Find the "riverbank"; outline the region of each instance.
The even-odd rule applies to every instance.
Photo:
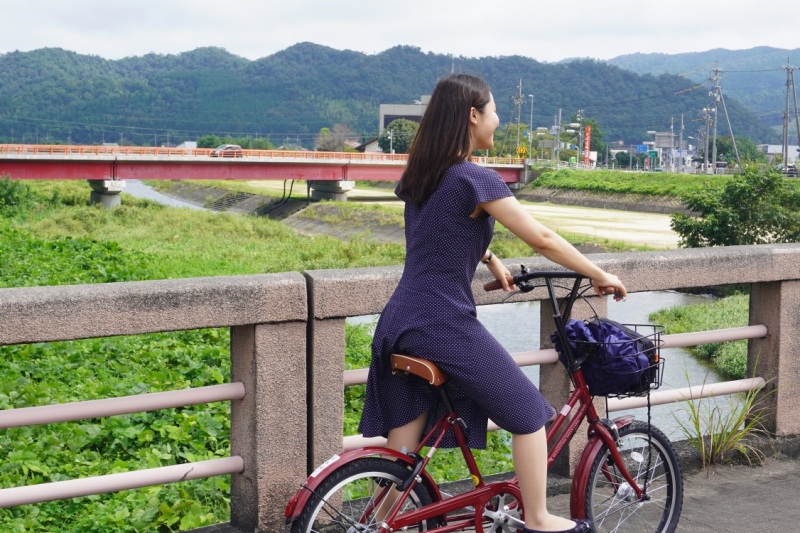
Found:
[[[622,241],[633,245],[662,249],[677,248],[679,238],[671,229],[668,213],[681,209],[678,201],[670,197],[627,194],[604,194],[587,191],[545,189],[527,190],[514,192],[530,213],[547,226],[562,232],[588,236],[599,241]],[[290,199],[277,198],[273,195],[229,190],[200,184],[180,182],[162,193],[211,210],[266,216],[280,221],[303,235],[328,235],[343,239],[364,238],[382,242],[403,243],[404,235],[401,217],[388,217],[378,211],[362,210],[345,221],[335,221],[341,210],[337,203],[311,202],[296,194]],[[355,188],[348,196],[348,202],[376,204],[401,209],[403,204],[394,196],[391,188]],[[281,191],[282,184],[260,182],[248,183],[253,189]]]
[[[526,189],[514,192],[518,199],[533,202],[547,202],[555,204],[651,213],[671,214],[677,212],[691,214],[680,199],[675,197],[638,194],[614,193],[604,193],[591,191],[570,189],[558,189],[543,187]]]

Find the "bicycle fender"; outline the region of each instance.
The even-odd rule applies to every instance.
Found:
[[[311,473],[306,481],[288,503],[284,513],[287,523],[293,522],[300,514],[307,504],[313,493],[325,480],[330,475],[336,470],[346,464],[365,457],[376,457],[402,461],[413,467],[414,463],[411,457],[401,452],[381,447],[365,447],[334,455],[324,462]],[[433,501],[440,501],[442,497],[437,485],[427,471],[420,473],[423,479],[422,483],[428,488]]]
[[[572,481],[570,502],[571,510],[571,517],[579,519],[585,518],[585,504],[586,486],[588,482],[591,467],[604,444],[603,440],[598,433],[590,434],[587,444],[584,449],[575,468]],[[631,424],[636,418],[631,415],[624,415],[613,420],[614,425],[618,430]],[[608,438],[613,438],[606,428],[601,427],[600,431],[606,431]]]

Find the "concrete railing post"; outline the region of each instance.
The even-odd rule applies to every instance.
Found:
[[[767,381],[767,385],[760,395],[760,406],[766,409],[765,428],[777,436],[795,435],[800,434],[800,418],[797,414],[800,406],[800,342],[800,281],[784,281],[751,284],[750,307],[750,324],[763,324],[767,326],[768,334],[765,338],[750,340],[748,348],[748,376],[763,376]]]
[[[345,367],[345,318],[329,318],[327,319],[313,319],[311,323],[312,332],[309,343],[314,355],[309,374],[309,387],[313,400],[308,404],[309,416],[309,472],[333,455],[342,451],[342,441],[344,414],[344,392],[343,371]]]
[[[342,451],[344,404],[344,384],[343,377],[345,350],[345,317],[380,313],[397,285],[402,271],[399,267],[309,271],[306,275],[309,291],[309,319],[310,323],[308,368],[309,380],[309,468],[313,469],[334,454]]]
[[[305,479],[307,462],[306,449],[307,418],[306,411],[306,322],[284,322],[276,324],[249,325],[231,328],[232,381],[240,381],[245,384],[246,397],[231,404],[231,454],[243,457],[245,468],[243,472],[232,476],[231,489],[231,524],[246,531],[281,531],[284,526],[283,509]]]
[[[539,389],[545,396],[550,404],[558,411],[566,403],[573,388],[569,375],[562,364],[540,365],[540,378]],[[587,443],[586,424],[584,423],[578,430],[575,436],[568,444],[565,451],[551,468],[551,472],[570,477],[581,452]],[[548,298],[540,302],[540,345],[541,349],[554,348],[550,336],[556,329],[553,317],[554,313],[552,303]],[[579,319],[588,319],[594,317],[595,313],[599,316],[605,316],[607,307],[606,300],[595,297],[590,298],[591,307],[586,301],[580,300],[575,302],[572,312],[572,318]],[[598,397],[595,401],[598,408],[602,405],[603,399]]]

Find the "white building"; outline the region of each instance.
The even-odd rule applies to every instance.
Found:
[[[767,144],[758,145],[758,150],[767,155],[770,162],[774,164],[783,164],[783,145]],[[800,146],[796,145],[788,145],[788,164],[796,164],[800,150]]]
[[[393,121],[401,118],[417,122],[420,122],[430,100],[430,95],[422,95],[420,100],[416,100],[411,104],[380,104],[379,109],[379,118],[378,133],[380,134],[387,125]]]

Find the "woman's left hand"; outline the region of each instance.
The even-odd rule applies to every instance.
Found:
[[[516,289],[515,285],[513,283],[513,276],[506,266],[502,263],[496,255],[494,255],[487,265],[489,270],[502,285],[503,292],[510,292]]]

